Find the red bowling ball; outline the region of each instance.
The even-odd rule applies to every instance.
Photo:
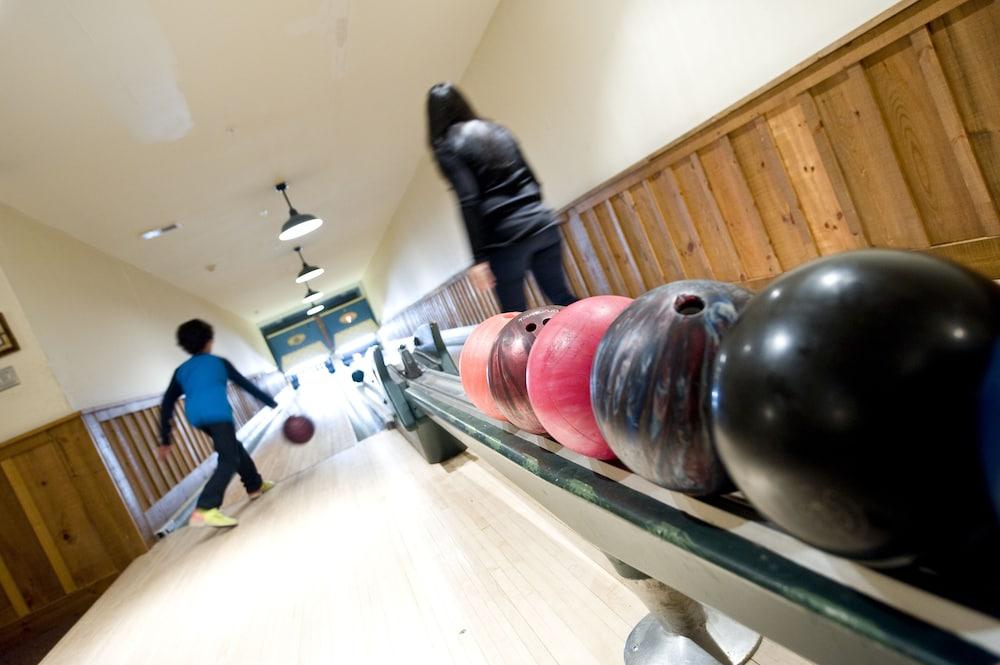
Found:
[[[527,369],[527,391],[536,417],[545,430],[564,446],[581,454],[600,459],[614,459],[614,454],[601,433],[594,415],[590,397],[590,373],[599,342],[618,315],[632,303],[632,299],[618,296],[597,296],[582,300],[570,305],[553,317],[537,336],[529,357]]]
[[[306,416],[298,415],[288,416],[283,425],[283,433],[286,439],[292,443],[301,444],[307,443],[313,436],[315,432],[315,426],[312,420]]]
[[[507,323],[520,313],[509,312],[490,317],[481,323],[470,333],[462,350],[459,361],[459,369],[462,385],[467,397],[476,407],[490,417],[500,420],[507,420],[498,408],[490,392],[487,380],[487,371],[496,337]]]
[[[547,306],[529,310],[513,318],[500,332],[494,344],[487,374],[487,380],[490,392],[499,410],[512,424],[525,431],[543,435],[545,430],[533,412],[527,392],[526,374],[530,351],[539,332],[563,306]]]

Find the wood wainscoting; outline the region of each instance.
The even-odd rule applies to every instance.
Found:
[[[174,428],[175,453],[164,463],[156,459],[153,450],[158,438],[160,397],[151,397],[74,414],[0,444],[0,647],[29,633],[40,631],[71,613],[82,613],[134,559],[148,550],[156,532],[208,476],[212,446],[206,436],[186,422],[181,404]],[[238,426],[244,424],[263,406],[231,384],[230,399]],[[264,389],[276,394],[285,384],[280,372],[252,378]]]
[[[903,2],[704,124],[574,201],[559,213],[565,245],[564,262],[571,285],[579,297],[612,293],[634,297],[660,284],[684,278],[711,278],[759,288],[781,273],[817,257],[857,248],[880,247],[925,251],[952,258],[997,280],[1000,272],[1000,0],[919,0]],[[474,290],[462,273],[384,323],[382,339],[403,338],[424,322],[436,321],[444,327],[473,324],[498,311],[494,296]],[[533,282],[527,287],[531,307],[545,301]]]

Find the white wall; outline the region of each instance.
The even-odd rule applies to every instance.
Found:
[[[894,4],[891,0],[839,0],[835,2],[804,2],[796,0],[502,0],[461,83],[479,112],[510,127],[520,140],[528,158],[545,187],[548,203],[558,208],[676,138],[804,60]],[[470,257],[454,201],[428,158],[418,169],[365,276],[365,287],[377,315],[388,318],[467,265]]]
[[[176,346],[174,335],[177,324],[194,317],[208,320],[216,329],[215,352],[228,358],[246,375],[272,368],[273,364],[259,331],[252,323],[59,232],[30,219],[11,208],[0,206],[0,262],[71,409],[79,409],[163,392],[174,368],[188,356]],[[34,389],[23,398],[31,399]]]
[[[39,342],[2,268],[0,268],[0,309],[21,350],[0,358],[0,367],[13,366],[20,380],[21,384],[0,393],[0,442],[66,415],[72,411],[51,369]]]

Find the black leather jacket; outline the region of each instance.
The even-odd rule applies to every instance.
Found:
[[[472,120],[453,125],[445,136],[434,145],[434,154],[442,172],[450,182],[458,198],[476,263],[485,260],[492,251],[532,236],[555,224],[554,212],[543,205],[540,185],[524,158],[513,135],[501,125],[486,120]]]

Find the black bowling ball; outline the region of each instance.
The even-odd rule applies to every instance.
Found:
[[[911,561],[920,554],[962,547],[996,528],[981,463],[978,407],[991,349],[1000,332],[1000,288],[988,280],[953,263],[918,253],[866,249],[821,259],[786,274],[756,297],[722,341],[713,384],[713,432],[720,456],[735,483],[766,517],[809,544],[844,556],[889,565]]]

